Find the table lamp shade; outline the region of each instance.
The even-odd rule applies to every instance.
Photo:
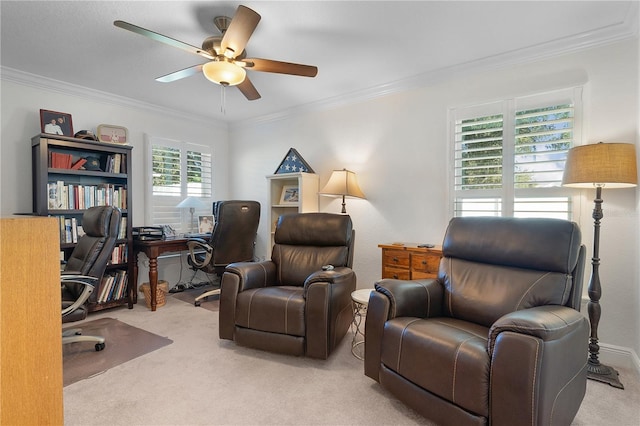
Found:
[[[601,143],[578,146],[571,149],[568,153],[562,182],[563,186],[579,188],[592,188],[596,186],[602,186],[606,188],[621,188],[637,186],[637,171],[635,145],[626,143]]]
[[[344,169],[342,170],[334,170],[328,182],[320,192],[321,195],[328,195],[343,196],[361,198],[366,198],[359,186],[357,182],[356,174],[348,170]]]

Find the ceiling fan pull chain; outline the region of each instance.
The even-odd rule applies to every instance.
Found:
[[[226,104],[225,106],[226,100],[226,85],[222,84],[221,87],[221,113],[225,115],[226,115]]]

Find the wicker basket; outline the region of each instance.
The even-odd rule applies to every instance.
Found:
[[[167,281],[163,280],[159,280],[156,291],[156,307],[160,307],[166,304],[166,294],[168,291],[169,286]],[[147,281],[140,286],[140,290],[144,295],[145,301],[147,308],[151,309],[151,292],[150,285]]]

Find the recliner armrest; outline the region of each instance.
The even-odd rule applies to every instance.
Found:
[[[304,285],[304,291],[305,295],[310,285],[319,282],[326,282],[330,284],[339,284],[343,282],[351,282],[353,279],[353,270],[347,267],[336,267],[335,269],[327,270],[323,270],[317,271],[313,273],[305,280]]]
[[[389,299],[390,303],[389,319],[397,317],[414,317],[425,318],[435,316],[440,316],[442,311],[442,301],[444,294],[444,290],[441,283],[436,279],[413,280],[409,281],[393,279],[383,279],[374,284],[375,290],[384,295]]]
[[[238,262],[230,264],[225,268],[225,273],[237,275],[239,283],[238,288],[238,293],[253,288],[265,287],[276,282],[276,266],[274,262],[270,260],[266,261],[258,262]]]
[[[556,305],[546,305],[537,307],[515,311],[503,316],[491,326],[488,337],[488,350],[490,355],[492,354],[498,337],[500,333],[507,331],[534,336],[546,342],[559,339],[579,328],[587,319],[579,312],[569,307]]]

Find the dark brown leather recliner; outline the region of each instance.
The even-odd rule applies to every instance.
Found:
[[[408,281],[385,279],[378,282],[370,297],[365,326],[365,374],[379,382],[399,399],[432,421],[444,425],[569,425],[578,411],[586,390],[586,369],[589,326],[587,319],[579,312],[585,252],[578,226],[570,221],[551,219],[477,218],[455,218],[450,221],[443,243],[443,254],[437,279]]]
[[[223,274],[221,286],[219,325],[219,338],[234,340],[237,344],[264,350],[294,355],[304,355],[325,360],[341,340],[349,328],[353,317],[353,312],[350,293],[356,289],[356,277],[351,267],[352,262],[354,234],[350,216],[325,213],[302,213],[281,216],[277,223],[271,260],[252,263],[235,263],[228,266]]]

